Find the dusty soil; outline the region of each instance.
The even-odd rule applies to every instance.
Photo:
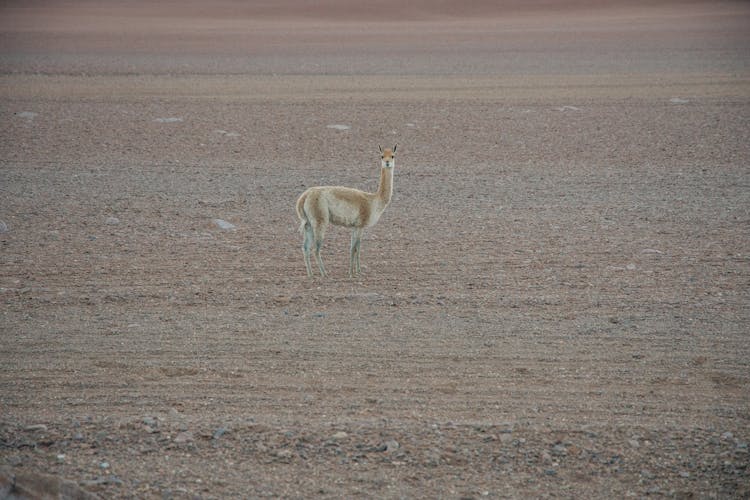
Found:
[[[449,1],[432,10],[415,3],[401,20],[394,2],[374,2],[385,13],[371,20],[371,8],[351,11],[332,0],[322,10],[298,11],[290,0],[269,11],[233,11],[231,5],[152,8],[134,1],[105,9],[94,3],[3,4],[0,16],[0,497],[15,491],[95,493],[104,497],[612,497],[658,495],[730,498],[750,496],[747,441],[750,437],[750,7],[744,3],[604,4],[476,6],[466,13]],[[374,190],[378,176],[378,145],[399,143],[393,203],[363,241],[363,276],[347,278],[349,233],[332,229],[324,247],[330,279],[306,279],[293,201],[310,185],[336,183]],[[222,230],[216,218],[236,226]]]

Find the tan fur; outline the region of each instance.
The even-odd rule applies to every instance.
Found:
[[[357,189],[339,186],[325,186],[311,187],[301,194],[296,203],[297,214],[300,219],[300,230],[304,235],[303,250],[308,276],[313,276],[310,260],[310,251],[314,248],[315,256],[321,276],[325,276],[326,272],[319,252],[327,229],[330,224],[352,228],[352,238],[350,252],[350,277],[360,273],[359,261],[361,240],[364,229],[375,225],[391,200],[393,187],[394,153],[395,149],[382,150],[380,181],[376,193],[365,192]]]

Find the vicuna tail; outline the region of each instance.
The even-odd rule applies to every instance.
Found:
[[[309,223],[308,218],[304,210],[304,203],[307,196],[307,191],[301,195],[297,201],[296,208],[297,214],[300,220],[300,224],[299,231],[304,234],[305,228]]]

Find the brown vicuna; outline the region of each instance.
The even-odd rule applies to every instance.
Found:
[[[314,244],[315,256],[321,276],[327,276],[320,254],[322,243],[327,229],[330,224],[352,228],[349,275],[354,276],[360,273],[360,255],[361,239],[365,228],[375,225],[392,198],[396,145],[391,149],[381,149],[381,164],[380,179],[377,192],[371,193],[352,188],[337,186],[327,186],[311,187],[301,194],[296,203],[296,210],[301,222],[300,229],[304,236],[303,243],[303,253],[308,276],[312,278],[313,274],[310,258],[310,253]]]

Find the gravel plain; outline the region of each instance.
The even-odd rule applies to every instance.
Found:
[[[334,0],[308,11],[287,0],[272,8],[187,2],[180,10],[133,0],[104,8],[92,3],[2,5],[0,16],[0,495],[122,498],[331,497],[400,498],[621,497],[746,498],[750,493],[747,443],[750,435],[750,9],[746,3],[573,3],[564,5],[478,2],[465,12],[455,2],[415,3],[400,16],[392,0],[354,9]],[[328,232],[324,256],[331,277],[306,279],[294,207],[296,196],[311,185],[342,184],[374,191],[378,177],[378,145],[398,145],[393,202],[363,240],[362,277],[347,278],[349,232],[337,227]]]

